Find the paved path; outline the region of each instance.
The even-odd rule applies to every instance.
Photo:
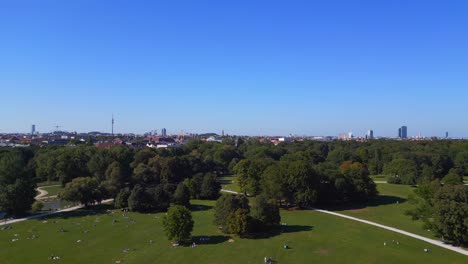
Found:
[[[319,212],[328,214],[348,219],[375,226],[381,228],[395,232],[414,238],[424,241],[431,244],[451,250],[468,256],[468,251],[465,250],[459,247],[451,246],[453,245],[446,244],[438,240],[432,239],[431,239],[418,235],[405,231],[395,228],[383,225],[373,222],[353,217],[333,212],[330,211],[313,208],[312,210]]]
[[[369,221],[349,216],[343,214],[337,213],[331,211],[318,209],[316,208],[310,208],[317,212],[324,213],[356,221],[363,223],[381,228],[398,233],[420,240],[424,241],[433,245],[441,247],[468,256],[468,251],[465,250],[459,247],[451,246],[453,245],[446,244],[438,240],[428,238],[418,235],[399,229]],[[221,189],[222,192],[230,193],[239,194],[239,193],[232,191]]]
[[[40,214],[26,217],[22,218],[5,221],[0,222],[0,226],[5,225],[11,224],[24,221],[26,220],[39,218],[53,215],[65,212],[68,212],[76,210],[84,207],[84,205],[79,205],[77,206],[71,207],[57,211],[53,212]],[[113,201],[113,199],[106,199],[108,200],[104,200],[100,203],[107,203]]]
[[[38,194],[35,198],[35,200],[39,200],[45,198],[52,198],[56,197],[56,195],[54,196],[50,196],[46,197],[48,193],[47,191],[42,188],[53,187],[60,186],[62,185],[50,185],[48,186],[44,186],[36,188],[36,190],[40,192],[40,194]]]

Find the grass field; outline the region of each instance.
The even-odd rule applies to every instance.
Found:
[[[414,207],[407,200],[408,195],[413,193],[414,187],[406,185],[384,184],[376,184],[379,191],[379,197],[375,200],[363,206],[356,206],[355,208],[344,210],[335,210],[338,212],[348,215],[376,222],[382,224],[394,227],[420,235],[431,238],[435,238],[432,232],[423,229],[423,223],[420,221],[413,221],[410,216],[405,215],[405,211]]]
[[[233,237],[234,243],[228,242],[229,237],[220,233],[213,223],[213,202],[193,201],[198,210],[193,213],[195,222],[194,235],[196,239],[204,235],[211,239],[205,244],[199,244],[196,248],[182,247],[173,248],[163,234],[162,223],[163,214],[144,214],[132,213],[128,214],[135,222],[123,217],[121,211],[115,211],[111,214],[100,211],[78,211],[47,219],[26,221],[13,225],[13,230],[0,230],[0,249],[1,263],[117,263],[194,263],[226,264],[233,263],[263,263],[264,256],[270,256],[278,263],[466,263],[467,258],[463,255],[433,246],[424,242],[360,223],[312,211],[282,211],[282,222],[288,223],[283,228],[283,232],[271,237],[252,239],[241,239]],[[48,260],[51,255],[59,256],[60,260],[56,261]],[[292,248],[288,250],[282,248],[285,242]],[[433,253],[424,253],[423,248],[430,248]],[[34,234],[38,235],[37,239],[27,239]],[[10,241],[15,238],[20,239],[14,243]],[[113,225],[113,218],[119,221]],[[399,241],[399,246],[391,241]],[[58,231],[63,227],[65,232]],[[129,252],[122,251],[130,248]],[[382,245],[387,241],[387,246]]]
[[[58,181],[44,181],[46,182],[41,182],[37,183],[37,186],[40,187],[54,185],[58,185],[61,183]]]
[[[231,176],[226,176],[220,177],[218,178],[221,184],[223,189],[238,192],[240,192],[240,189],[236,181],[237,179],[237,177],[233,175],[229,175]]]
[[[62,189],[63,191],[63,187],[61,186],[51,186],[49,187],[42,187],[42,189],[48,192],[47,196],[54,196],[58,194]]]
[[[387,181],[387,177],[389,176],[386,175],[373,175],[369,176],[375,181]]]

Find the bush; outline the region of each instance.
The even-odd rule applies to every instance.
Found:
[[[43,203],[39,201],[35,201],[32,205],[32,212],[35,213],[39,212],[43,209],[44,205]]]

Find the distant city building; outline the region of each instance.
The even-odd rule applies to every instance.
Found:
[[[164,127],[161,131],[161,135],[162,137],[166,137],[167,136],[167,132],[165,128]]]
[[[373,139],[374,137],[374,131],[372,130],[368,130],[366,137],[368,139]]]
[[[403,127],[399,128],[398,133],[398,138],[402,139],[406,139],[408,138],[407,131],[407,126],[401,126]]]
[[[407,139],[408,138],[407,133],[407,126],[402,126],[401,130],[402,130],[401,134],[402,133],[401,137],[402,136],[401,138],[403,139]]]
[[[445,134],[445,138],[449,138],[449,132],[446,132]]]
[[[31,127],[31,135],[35,135],[36,131],[36,126],[33,124]]]
[[[354,138],[352,137],[354,137],[352,132],[348,132],[350,133],[340,133],[338,137],[339,140],[350,140]]]

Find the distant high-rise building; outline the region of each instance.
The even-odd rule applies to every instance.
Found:
[[[166,137],[167,136],[167,132],[165,128],[164,127],[161,131],[161,136]]]
[[[402,138],[402,130],[400,127],[398,130],[398,138]]]
[[[114,120],[115,122],[114,117],[112,114],[111,127],[112,125],[111,131],[112,137],[114,134]]]
[[[36,131],[36,126],[33,124],[31,127],[31,135],[34,135]]]
[[[373,139],[374,137],[374,131],[372,130],[368,130],[367,135],[366,134],[367,139]]]
[[[225,135],[224,130],[222,130],[222,137],[226,136]]]
[[[449,136],[449,132],[446,132],[445,134],[445,138],[448,138]]]
[[[406,139],[408,138],[407,133],[407,126],[402,126],[401,130],[402,130],[401,134],[402,133],[401,137],[402,139]]]

